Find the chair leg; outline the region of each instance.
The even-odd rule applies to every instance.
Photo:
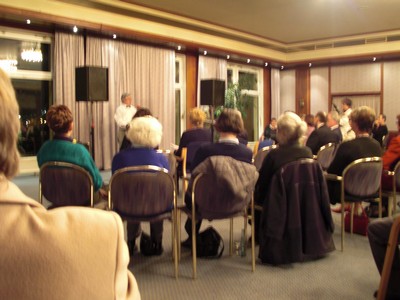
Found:
[[[229,255],[232,256],[233,254],[233,218],[230,218],[230,227],[229,244]]]
[[[194,208],[192,208],[192,255],[193,273],[193,279],[196,279],[197,275],[197,268],[196,270],[197,262],[196,243],[196,221],[194,212]]]
[[[256,271],[255,270],[255,234],[254,209],[254,205],[252,205],[251,210],[251,216],[252,220],[251,225],[251,242],[252,260],[252,272]],[[253,199],[252,201],[254,201]]]
[[[172,245],[173,249],[173,253],[175,272],[175,278],[177,279],[179,275],[178,262],[178,248],[177,235],[178,237],[177,230],[177,216],[178,212],[175,210],[173,213],[173,221],[171,225],[172,226],[171,229],[174,233],[173,234]]]
[[[341,211],[341,250],[343,253],[344,247],[344,239],[345,229],[344,214],[345,212],[344,207],[344,203],[342,200]]]
[[[179,208],[177,211],[177,229],[176,227],[177,233],[177,239],[178,257],[178,261],[180,261],[181,257],[181,212]]]

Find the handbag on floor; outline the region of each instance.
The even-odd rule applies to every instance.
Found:
[[[363,209],[361,215],[355,215],[354,213],[353,220],[353,233],[354,233],[366,236],[367,234],[367,228],[369,223],[369,219],[364,209]],[[345,230],[346,232],[350,232],[350,222],[351,214],[350,212],[346,212],[345,217]]]
[[[202,232],[198,234],[196,245],[196,249],[197,257],[208,258],[220,258],[223,252],[224,248],[224,243],[222,238],[218,232],[214,228],[210,226]]]

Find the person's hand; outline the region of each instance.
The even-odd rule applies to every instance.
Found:
[[[100,193],[101,198],[106,199],[108,199],[108,193],[104,188],[100,188],[99,191],[99,195]]]

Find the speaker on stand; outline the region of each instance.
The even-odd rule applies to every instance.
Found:
[[[214,108],[218,106],[223,106],[225,102],[225,80],[210,79],[208,80],[201,80],[200,85],[200,105],[209,105],[211,120],[211,130],[212,142],[214,142]]]
[[[103,101],[108,101],[108,68],[88,66],[85,67],[77,67],[75,70],[75,86],[76,88],[75,93],[76,97],[76,101],[86,101],[90,102],[89,116],[90,124],[90,151],[94,160],[95,151],[94,150],[94,128],[95,130],[93,108],[94,102]]]

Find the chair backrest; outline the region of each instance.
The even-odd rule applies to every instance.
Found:
[[[379,194],[381,182],[381,178],[382,170],[383,166],[381,157],[371,157],[365,158],[358,159],[349,164],[344,170],[342,176],[342,192],[349,196],[357,197],[361,199],[367,199],[376,198]]]
[[[120,169],[113,174],[110,180],[109,187],[109,208],[117,212],[123,219],[146,220],[153,220],[162,219],[176,207],[176,196],[174,180],[166,169],[150,165],[144,165],[142,166],[133,166]]]
[[[183,147],[182,149],[182,153],[181,158],[182,156],[182,169],[184,177],[186,177],[186,173],[190,173],[191,171],[191,163],[193,160],[198,149],[204,144],[206,144],[210,142],[202,141],[195,141],[197,142],[192,142],[187,145],[187,147]]]
[[[39,199],[41,203],[43,196],[50,202],[53,204],[52,207],[66,206],[86,206],[90,205],[93,206],[93,180],[89,172],[79,166],[70,163],[53,161],[52,162],[48,162],[42,165],[40,169],[39,182]]]
[[[333,160],[334,157],[336,153],[337,148],[335,143],[328,143],[320,148],[317,154],[316,160],[319,162],[323,170],[327,170]]]
[[[394,172],[394,185],[399,192],[400,188],[400,160],[396,165],[393,172]]]
[[[279,146],[275,145],[271,145],[273,146],[268,146],[263,148],[258,151],[254,157],[253,162],[253,163],[257,170],[258,171],[260,170],[263,162],[268,153],[273,149],[277,148]]]
[[[176,157],[173,152],[167,149],[168,150],[163,150],[159,149],[155,152],[160,153],[161,153],[167,158],[169,165],[170,168],[169,172],[173,178],[176,174],[176,166],[177,164]]]
[[[209,219],[222,219],[236,214],[243,213],[244,208],[249,204],[253,193],[258,174],[254,166],[248,163],[239,161],[227,156],[211,156],[201,163],[196,169],[196,173],[192,174],[194,178],[192,189],[192,197],[195,201],[198,213],[201,217]]]

